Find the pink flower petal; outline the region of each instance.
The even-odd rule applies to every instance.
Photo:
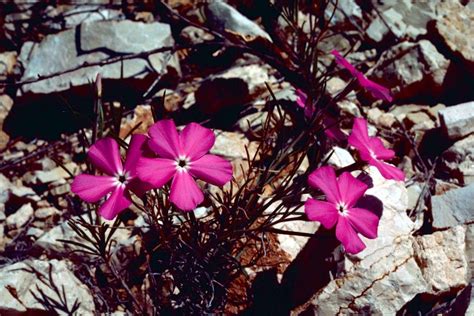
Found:
[[[328,201],[333,203],[337,203],[341,201],[341,197],[339,191],[335,172],[333,168],[329,166],[324,166],[314,171],[309,175],[308,182],[312,187],[317,188],[324,192],[326,196]]]
[[[387,102],[392,102],[393,99],[390,93],[390,90],[387,88],[372,81],[367,78],[361,73],[358,77],[357,76],[360,85],[366,90],[371,93],[374,98],[389,101]]]
[[[149,147],[157,154],[162,158],[175,159],[178,157],[181,150],[179,140],[179,135],[173,120],[161,120],[151,126],[149,130],[150,139],[148,143]]]
[[[183,129],[180,135],[180,140],[182,151],[182,153],[191,159],[191,161],[196,160],[207,154],[214,144],[215,140],[215,136],[213,131],[200,125],[196,123],[190,123]]]
[[[220,157],[214,155],[208,154],[195,161],[192,162],[189,171],[191,175],[204,181],[217,186],[222,186],[231,180],[233,175],[232,170],[232,164],[228,161]]]
[[[203,194],[201,190],[189,173],[184,171],[185,172],[177,172],[174,177],[171,186],[170,201],[174,204],[180,209],[184,211],[192,211],[202,202],[204,198]]]
[[[343,133],[339,126],[338,122],[333,118],[329,116],[325,116],[323,120],[323,124],[325,128],[324,132],[326,136],[333,139],[333,140],[341,142],[347,139],[347,135]]]
[[[338,181],[339,191],[341,195],[342,200],[348,208],[352,207],[364,194],[368,188],[366,184],[358,180],[354,177],[348,172],[344,172],[339,176]]]
[[[368,238],[373,239],[377,237],[377,233],[379,220],[378,216],[371,212],[365,209],[359,208],[350,208],[348,212],[349,212],[347,217],[354,228],[360,233],[364,236]]]
[[[139,134],[134,134],[131,138],[124,166],[125,171],[129,172],[131,177],[136,175],[136,167],[138,159],[142,156],[142,153],[144,149],[144,145],[148,139],[147,135]]]
[[[367,247],[362,241],[346,217],[340,216],[336,226],[336,236],[338,240],[340,240],[345,249],[346,252],[353,254],[359,253]]]
[[[99,169],[103,172],[109,175],[114,175],[122,171],[122,165],[120,153],[118,144],[114,139],[110,138],[105,138],[98,141],[89,149],[88,156],[92,163]]]
[[[112,220],[122,211],[128,207],[132,204],[132,202],[128,193],[123,186],[119,186],[115,188],[115,189],[107,200],[103,203],[99,209],[99,214],[104,218],[108,220]]]
[[[331,50],[331,54],[335,56],[336,63],[345,68],[350,72],[352,76],[356,77],[360,74],[361,74],[351,63],[340,54],[337,50],[333,50],[332,52]]]
[[[405,176],[403,172],[399,169],[385,162],[374,159],[370,159],[368,162],[372,165],[376,167],[384,178],[388,179],[392,179],[400,181],[404,181],[405,180]]]
[[[136,169],[139,179],[145,182],[150,184],[153,188],[160,188],[168,182],[173,176],[176,172],[176,164],[174,160],[167,159],[161,158],[145,158],[143,157],[138,160]]]
[[[313,221],[317,221],[321,223],[326,229],[331,229],[336,223],[339,217],[338,211],[333,203],[315,200],[316,199],[309,198],[305,203],[305,212],[309,220]]]
[[[355,118],[352,131],[348,139],[348,143],[358,150],[361,157],[364,161],[368,161],[371,157],[369,145],[370,139],[369,141],[367,122],[364,118]]]
[[[377,137],[370,137],[369,144],[371,149],[374,153],[377,159],[384,160],[388,160],[392,159],[395,155],[394,151],[389,149],[385,148],[381,139]]]
[[[297,97],[296,102],[299,107],[304,108],[305,108],[307,97],[307,96],[302,90],[298,89],[296,89],[296,93]]]
[[[75,177],[73,182],[71,185],[71,191],[77,195],[83,200],[87,202],[92,203],[99,201],[103,197],[114,189],[115,178],[108,176],[97,176],[86,174],[82,174]]]

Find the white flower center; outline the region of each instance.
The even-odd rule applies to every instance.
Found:
[[[338,202],[336,206],[338,210],[340,215],[345,217],[349,215],[349,211],[347,205],[343,202]]]
[[[377,159],[377,157],[374,152],[370,149],[369,148],[369,153],[370,155],[373,159]]]
[[[127,172],[122,171],[115,174],[114,185],[116,186],[120,186],[125,187],[131,179],[131,178],[128,172]]]
[[[186,172],[189,170],[191,163],[190,159],[188,157],[184,156],[179,156],[175,161],[176,170],[179,172]]]

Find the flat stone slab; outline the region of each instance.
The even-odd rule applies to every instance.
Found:
[[[118,56],[145,52],[173,45],[174,43],[169,25],[161,23],[144,23],[125,20],[123,21],[97,21],[82,23],[75,28],[47,36],[39,43],[26,42],[22,47],[19,59],[24,65],[25,71],[21,80],[23,82],[63,72],[65,73],[51,78],[23,85],[19,93],[20,95],[29,93],[40,94],[63,91],[77,86],[86,85],[95,80],[96,75],[100,73],[103,79],[143,78],[152,73],[165,74],[168,66],[179,72],[179,65],[176,58],[169,52],[159,53],[144,57],[125,60],[102,66],[86,66]],[[80,66],[85,67],[71,71]]]
[[[459,139],[470,134],[474,132],[474,100],[469,102],[463,103],[453,106],[447,107],[439,111],[439,115],[441,124],[445,132],[451,140],[455,140]]]
[[[432,198],[432,204],[433,226],[436,229],[442,229],[452,227],[461,224],[474,223],[474,184],[470,185],[462,188],[451,190],[442,195],[434,196]]]

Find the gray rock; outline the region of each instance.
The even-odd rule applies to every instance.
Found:
[[[34,246],[45,251],[47,254],[58,254],[63,255],[72,251],[83,250],[85,249],[75,244],[65,243],[59,240],[71,241],[80,244],[82,244],[86,241],[76,233],[66,221],[48,231],[35,242]],[[117,229],[112,238],[117,243],[126,240],[130,237],[130,231],[126,229]],[[88,218],[87,215],[83,215],[84,218]]]
[[[78,280],[70,270],[66,261],[59,261],[55,259],[49,261],[33,260],[28,260],[20,262],[1,268],[0,269],[0,313],[8,315],[45,313],[48,310],[36,300],[35,295],[41,299],[41,290],[45,295],[58,302],[65,301],[67,302],[70,314],[73,312],[71,308],[75,302],[80,303],[79,308],[73,313],[79,315],[90,315],[94,314],[95,309],[93,297],[87,287]],[[58,309],[55,311],[60,315],[67,315],[67,313]],[[52,285],[54,283],[60,292],[55,291]],[[44,282],[42,282],[36,273],[40,274]]]
[[[442,158],[438,166],[439,166],[440,170],[446,173],[451,177],[457,179],[460,184],[467,185],[474,182],[474,134],[467,137],[456,142],[442,154]]]
[[[461,138],[470,134],[474,132],[474,101],[472,101],[448,107],[439,111],[439,115],[442,128],[450,139],[455,140]]]
[[[39,77],[69,71],[75,67],[84,66],[77,70],[32,83],[23,85],[19,94],[34,93],[49,93],[67,90],[73,87],[87,85],[95,80],[96,74],[101,73],[103,79],[112,79],[129,78],[142,79],[153,73],[163,74],[167,73],[167,66],[179,73],[179,65],[174,55],[167,53],[157,53],[142,59],[137,58],[102,66],[85,66],[90,63],[100,62],[112,57],[124,54],[140,53],[174,45],[169,25],[160,23],[146,23],[126,21],[107,21],[83,23],[77,28],[46,36],[40,43],[25,43],[21,50],[20,59],[24,66],[25,71],[21,80],[25,81],[35,79]]]
[[[261,37],[266,39],[271,42],[271,37],[264,31],[260,27],[260,26],[243,15],[237,10],[221,0],[216,0],[208,3],[206,7],[206,16],[208,20],[213,26],[219,30],[226,30],[234,32],[246,37]]]
[[[374,41],[378,43],[386,39],[391,34],[398,39],[407,38],[414,40],[419,36],[427,33],[426,27],[428,22],[436,18],[436,1],[419,2],[407,0],[397,1],[390,0],[381,2],[377,1],[372,1],[381,13],[381,16],[376,15],[375,19],[371,22],[367,30],[367,35]]]
[[[465,224],[474,222],[474,205],[473,201],[474,195],[474,184],[461,188],[451,190],[442,195],[433,196],[431,202],[432,206],[433,228],[438,229],[442,229],[452,227],[461,224]]]
[[[424,98],[431,100],[442,93],[443,84],[450,62],[442,55],[438,52],[433,44],[426,40],[421,40],[416,43],[404,42],[392,47],[382,54],[373,71],[373,75],[388,87],[397,88],[392,90],[397,99]]]
[[[73,8],[61,14],[65,16],[64,23],[65,28],[71,28],[76,26],[82,23],[98,21],[113,20],[121,20],[125,18],[122,12],[118,10],[113,10],[98,6],[99,5],[82,5]]]
[[[6,222],[7,226],[11,229],[19,228],[27,224],[33,217],[34,211],[32,206],[31,203],[28,203],[19,208],[16,212],[10,215],[6,218]]]

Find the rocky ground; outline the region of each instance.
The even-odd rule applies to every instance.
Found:
[[[213,152],[232,160],[236,167],[246,159],[246,149],[254,145],[248,134],[249,124],[255,129],[262,124],[262,105],[271,97],[265,83],[270,85],[277,98],[295,102],[294,88],[278,70],[254,55],[224,49],[215,51],[198,45],[214,39],[214,35],[194,26],[177,29],[172,20],[162,18],[153,4],[127,7],[107,1],[95,5],[61,5],[3,4],[0,35],[0,176],[0,313],[25,313],[55,309],[49,297],[69,302],[71,308],[78,302],[77,314],[90,314],[106,306],[91,282],[83,276],[88,267],[79,265],[67,255],[76,250],[74,244],[65,244],[59,240],[82,241],[66,221],[79,215],[80,201],[69,192],[72,177],[84,170],[85,155],[79,140],[82,133],[88,133],[94,99],[92,82],[100,71],[103,81],[104,100],[125,113],[120,134],[125,137],[139,122],[138,131],[145,131],[152,122],[151,113],[157,104],[163,104],[167,113],[179,113],[198,121],[238,108],[238,119],[230,126],[226,121],[216,128],[217,140]],[[277,235],[278,255],[283,260],[276,272],[276,288],[297,284],[299,289],[281,299],[292,300],[293,314],[335,315],[340,314],[474,314],[474,306],[471,302],[474,266],[474,59],[474,1],[370,1],[340,0],[332,22],[334,27],[355,30],[364,35],[338,34],[324,44],[343,51],[354,45],[354,52],[348,55],[350,61],[367,71],[368,76],[390,88],[395,100],[390,106],[369,100],[363,93],[351,93],[337,105],[343,117],[365,116],[396,152],[407,179],[404,184],[382,178],[375,168],[368,171],[375,185],[367,192],[384,202],[378,239],[366,241],[368,248],[356,256],[340,255],[338,267],[323,290],[312,291],[312,268],[306,254],[312,250],[307,237]],[[228,1],[244,14],[213,1],[207,8],[198,8],[190,1],[168,1],[172,8],[194,23],[203,23],[213,30],[226,29],[242,36],[272,39],[271,31],[264,28],[252,1]],[[136,236],[124,227],[114,235],[117,261],[125,249],[133,248]],[[346,149],[336,148],[329,162],[341,168],[354,162]],[[304,221],[281,225],[282,229],[314,233],[320,225]],[[337,94],[351,78],[336,76],[327,85],[328,92]],[[127,226],[143,227],[143,217],[128,220]],[[163,49],[175,44],[181,45],[177,51]],[[248,272],[252,276],[265,268],[257,268]]]

